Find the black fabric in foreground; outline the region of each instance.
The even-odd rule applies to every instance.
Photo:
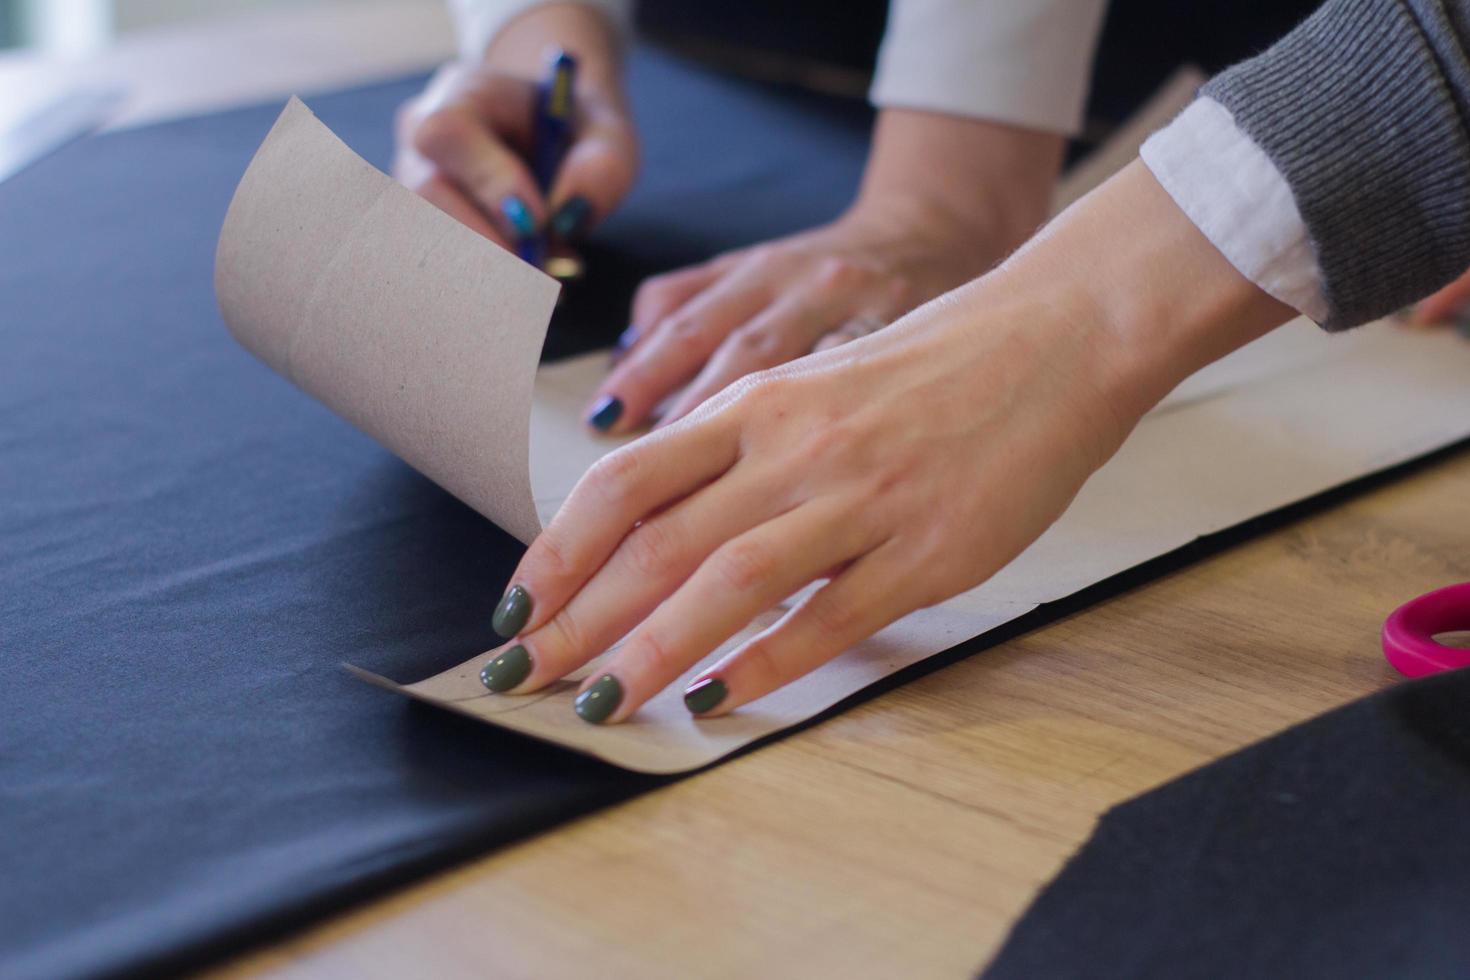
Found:
[[[235,344],[220,321],[211,289],[214,245],[232,191],[283,102],[86,140],[0,185],[0,733],[0,976],[54,978],[191,966],[463,856],[525,836],[660,783],[552,747],[392,697],[350,678],[338,665],[347,660],[405,680],[428,676],[494,644],[489,615],[522,547],[276,376]],[[590,278],[560,311],[548,349],[555,356],[609,342],[622,328],[633,286],[647,272],[831,218],[853,193],[866,147],[867,109],[718,81],[646,52],[634,58],[632,79],[646,133],[645,180],[589,252]],[[410,81],[308,100],[324,121],[373,162],[387,166],[393,108],[422,84]]]
[[[1153,978],[1365,977],[1463,978],[1470,975],[1470,833],[1470,669],[1401,685],[1300,725],[1112,809],[1103,817],[1093,836],[1026,912],[985,974],[985,980],[1088,977]]]

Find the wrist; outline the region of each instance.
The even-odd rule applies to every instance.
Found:
[[[1098,364],[1097,380],[1119,413],[1137,419],[1191,374],[1296,315],[1239,273],[1177,206],[1142,163],[1136,161],[1054,221],[1007,264],[1006,273],[1024,276],[1035,288],[1051,290],[1064,318],[1075,324]]]
[[[621,106],[626,103],[622,75],[622,45],[617,26],[606,13],[589,4],[574,2],[557,2],[533,5],[503,25],[489,41],[484,50],[483,62],[494,70],[538,81],[545,72],[547,53],[556,47],[578,58],[577,89]]]

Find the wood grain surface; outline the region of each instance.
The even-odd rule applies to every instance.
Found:
[[[963,977],[985,963],[1035,892],[1085,839],[1102,810],[1133,795],[1301,720],[1396,682],[1378,650],[1378,629],[1392,607],[1424,591],[1470,577],[1470,451],[1459,451],[1422,469],[950,666],[753,754],[474,862],[238,962],[218,975],[331,978],[511,976],[716,977],[768,976]]]

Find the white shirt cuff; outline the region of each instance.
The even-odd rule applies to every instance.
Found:
[[[455,25],[460,57],[469,61],[479,61],[492,40],[508,23],[530,8],[541,5],[549,0],[448,0]],[[622,36],[626,37],[630,28],[633,0],[576,0],[599,11],[609,18]]]
[[[1320,269],[1306,227],[1287,182],[1263,150],[1238,128],[1229,110],[1212,99],[1201,96],[1163,129],[1152,135],[1140,149],[1140,157],[1175,203],[1240,273],[1270,295],[1321,324],[1330,314]]]
[[[1070,135],[1080,131],[1096,45],[1107,0],[893,0],[869,98],[879,107],[910,108],[986,119]]]

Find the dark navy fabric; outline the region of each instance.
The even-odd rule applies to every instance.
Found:
[[[1470,744],[1470,669],[1395,687],[1313,720],[1121,805],[1104,816],[1092,837],[1025,914],[984,976],[986,980],[1045,978],[1414,978],[1454,980],[1470,976]]]
[[[194,965],[411,876],[656,786],[659,782],[405,700],[355,681],[338,666],[344,660],[411,681],[494,645],[488,615],[522,548],[254,360],[225,333],[211,292],[214,243],[233,188],[282,105],[275,104],[85,140],[0,186],[0,907],[0,976],[63,977]],[[646,135],[645,180],[589,251],[591,277],[560,310],[547,351],[554,356],[609,342],[623,327],[631,289],[645,273],[832,217],[853,194],[866,146],[867,109],[713,79],[646,52],[633,61],[633,85]],[[421,84],[415,80],[307,100],[347,142],[380,167],[389,163],[391,111]]]

